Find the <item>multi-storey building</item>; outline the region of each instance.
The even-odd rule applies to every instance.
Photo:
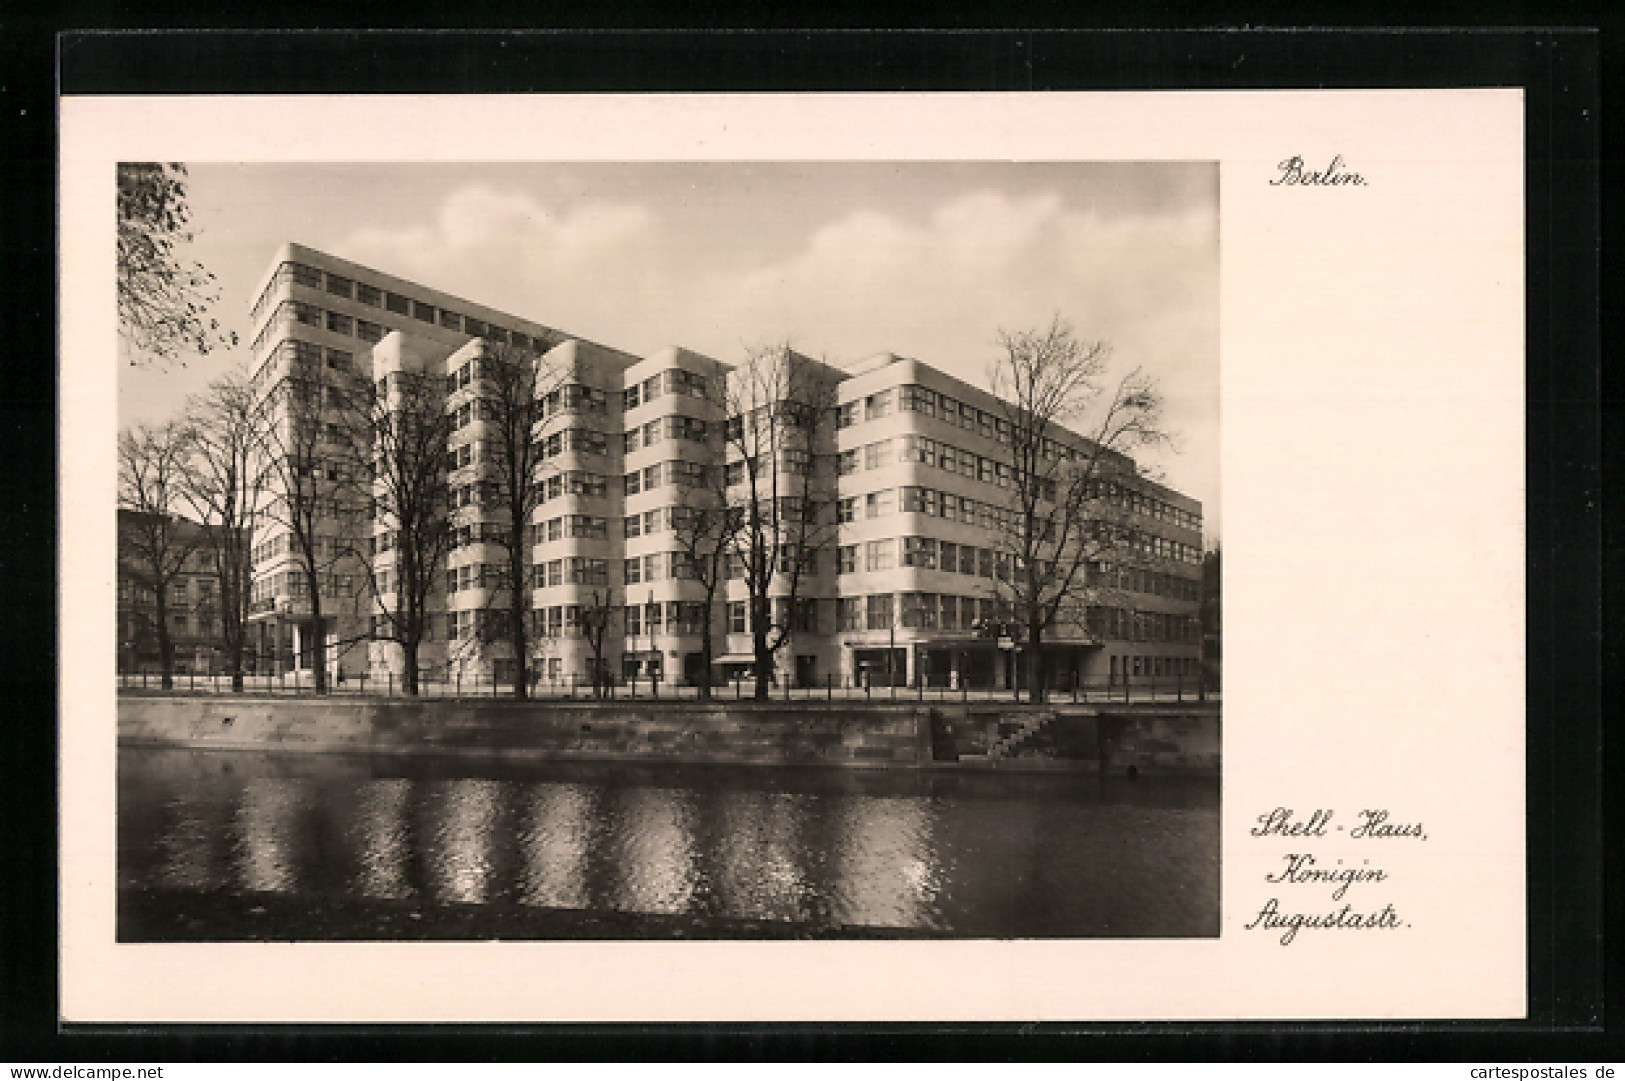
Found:
[[[839,596],[835,630],[847,676],[878,683],[920,681],[932,686],[1008,686],[1018,678],[1009,592],[998,585],[1010,575],[1013,482],[1006,406],[992,395],[918,361],[882,354],[849,368],[839,388],[838,445]],[[1089,568],[1095,600],[1085,624],[1058,622],[1046,635],[1046,670],[1057,685],[1108,679],[1199,674],[1200,504],[1140,476],[1129,458],[1108,454],[1102,480],[1133,538],[1116,560],[1100,560]],[[1057,437],[1082,451],[1083,437],[1060,431]]]
[[[312,389],[319,395],[348,375],[372,368],[372,348],[393,330],[412,340],[420,363],[431,363],[435,349],[443,360],[477,339],[527,348],[563,337],[554,329],[290,242],[280,249],[259,288],[251,313],[253,381],[257,392],[270,405],[274,423],[287,423],[286,409],[278,404],[294,389]],[[307,582],[290,537],[285,515],[271,514],[255,541],[255,593],[251,604],[261,656],[274,657],[280,669],[306,669],[312,662],[311,635],[324,636],[326,663],[333,674],[359,675],[369,667],[368,633],[371,611],[365,572],[348,557],[361,546],[343,542],[370,534],[372,525],[351,520],[336,506],[318,525],[319,581]],[[321,627],[313,626],[310,590],[320,590]]]
[[[203,527],[185,518],[175,518],[171,534],[178,549],[188,550],[178,572],[169,583],[164,608],[172,647],[175,674],[212,674],[226,671],[227,659],[221,646],[222,596],[216,554]],[[133,523],[139,512],[121,508],[117,594],[118,670],[124,673],[159,672],[161,661],[157,629],[159,603],[148,568],[128,543],[126,523]],[[256,659],[251,654],[244,658],[245,669],[252,671]]]
[[[779,678],[805,684],[841,681],[1006,687],[1018,679],[1008,591],[1011,473],[1006,407],[988,393],[918,361],[882,354],[841,370],[788,353],[803,404],[816,403],[819,415],[772,445],[773,468],[746,467],[747,446],[734,427],[777,407],[724,363],[675,347],[641,358],[300,246],[280,251],[255,306],[255,382],[268,397],[286,380],[316,380],[357,367],[379,380],[398,370],[442,373],[454,426],[447,450],[453,535],[433,632],[419,654],[424,670],[501,680],[513,670],[507,642],[484,627],[507,583],[503,549],[489,542],[495,519],[484,497],[485,423],[474,403],[484,351],[509,344],[544,353],[550,381],[536,432],[546,465],[530,527],[528,596],[533,677],[547,683],[591,679],[596,661],[583,627],[607,606],[616,617],[601,657],[607,673],[688,683],[700,679],[702,631],[711,623],[717,679],[749,674],[754,660],[747,575],[735,559],[709,610],[673,532],[684,513],[724,487],[731,501],[770,478],[810,506],[794,605],[788,595],[788,565],[769,587],[769,620],[790,633],[776,657]],[[1124,557],[1097,560],[1088,567],[1093,597],[1085,617],[1046,634],[1046,667],[1053,682],[1198,675],[1200,668],[1201,507],[1196,501],[1142,477],[1127,457],[1112,456],[1102,493],[1127,536]],[[399,647],[366,639],[375,599],[356,583],[391,580],[387,528],[336,514],[328,534],[360,533],[373,557],[375,575],[356,574],[338,563],[320,580],[330,667],[353,674],[399,670]],[[308,665],[311,625],[284,531],[273,523],[256,540],[256,614],[262,621],[262,651],[291,666]]]

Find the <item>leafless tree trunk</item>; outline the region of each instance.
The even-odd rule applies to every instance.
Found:
[[[291,373],[276,390],[259,402],[267,480],[273,494],[265,503],[263,518],[284,528],[304,584],[289,583],[296,610],[292,615],[309,627],[310,656],[316,694],[329,691],[323,584],[332,584],[334,599],[347,594],[353,599],[365,592],[357,587],[365,567],[347,540],[361,528],[368,497],[367,477],[357,475],[349,452],[356,421],[358,378],[355,373],[335,370],[327,376],[318,364],[310,364]],[[308,612],[297,612],[300,599],[308,603]]]
[[[547,416],[545,400],[564,380],[566,374],[555,371],[545,358],[549,344],[539,342],[534,350],[496,342],[484,342],[468,389],[455,395],[448,405],[453,411],[467,404],[482,424],[483,458],[474,474],[479,510],[495,512],[494,531],[484,539],[504,549],[507,572],[502,598],[507,614],[504,631],[514,655],[513,696],[521,700],[529,694],[530,529],[532,513],[543,499],[541,482],[550,468],[539,437]]]
[[[595,697],[602,697],[608,682],[604,661],[606,640],[612,629],[616,615],[615,594],[613,587],[605,586],[593,590],[587,603],[582,606],[580,627],[593,655],[593,692]]]
[[[1133,551],[1113,485],[1137,475],[1130,451],[1169,441],[1161,419],[1162,398],[1154,382],[1136,369],[1113,384],[1107,382],[1108,347],[1102,342],[1081,342],[1067,323],[1057,318],[1044,330],[1000,332],[1002,353],[990,372],[991,387],[1002,403],[1008,433],[1007,460],[1011,473],[1011,530],[1004,538],[1003,551],[1009,563],[1008,576],[997,580],[1000,591],[1010,600],[1016,622],[1025,629],[1029,691],[1035,700],[1043,700],[1046,690],[1045,638],[1063,613],[1080,622],[1099,585],[1091,580],[1090,564],[1125,557]]]
[[[244,689],[244,657],[247,645],[252,581],[252,547],[264,492],[265,468],[260,420],[251,385],[240,371],[234,371],[211,384],[204,393],[189,402],[186,424],[190,440],[183,485],[184,496],[200,523],[220,583],[220,640],[228,662],[234,692]]]
[[[702,669],[698,694],[702,700],[711,698],[715,651],[715,611],[718,592],[725,580],[728,558],[734,538],[739,531],[741,517],[727,501],[723,469],[713,469],[708,472],[706,488],[694,490],[690,501],[673,509],[672,530],[682,562],[682,576],[699,583],[703,593],[701,631]]]
[[[181,495],[190,440],[184,429],[172,422],[158,427],[139,427],[121,432],[118,442],[119,468],[119,504],[127,513],[120,516],[120,548],[131,557],[130,570],[137,583],[156,593],[156,635],[159,649],[162,689],[173,687],[174,648],[169,625],[170,588],[188,564],[202,533],[175,517]]]
[[[403,654],[402,688],[407,695],[419,694],[421,643],[430,635],[433,603],[441,588],[441,571],[454,539],[449,517],[448,446],[453,420],[447,409],[443,372],[394,370],[375,382],[357,382],[345,453],[346,474],[370,480],[370,495],[377,528],[357,561],[367,568],[368,594],[375,599],[372,639],[397,642]]]
[[[804,584],[814,577],[818,560],[834,539],[833,461],[818,454],[820,438],[834,422],[834,383],[822,377],[817,364],[782,345],[752,350],[721,384],[721,412],[726,418],[726,505],[736,525],[728,542],[729,554],[741,565],[747,590],[756,680],[755,697],[765,700],[769,695],[775,655],[788,639]],[[787,619],[775,620],[773,600],[783,600]]]

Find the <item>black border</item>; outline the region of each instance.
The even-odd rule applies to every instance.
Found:
[[[1623,560],[1611,530],[1605,569],[1602,407],[1620,399],[1602,391],[1599,357],[1599,112],[1603,38],[1577,27],[1527,31],[1469,30],[1025,31],[544,32],[68,34],[46,62],[30,35],[0,36],[0,94],[11,208],[0,217],[9,267],[4,320],[20,347],[0,409],[7,461],[41,466],[55,428],[47,342],[52,341],[54,114],[51,61],[64,93],[344,93],[1220,89],[1523,86],[1527,105],[1529,786],[1530,1020],[1510,1023],[945,1026],[870,1025],[553,1027],[56,1029],[55,826],[41,808],[55,806],[52,666],[29,663],[55,619],[48,574],[15,574],[50,529],[55,492],[43,469],[10,469],[0,531],[0,560],[12,563],[5,625],[14,660],[0,669],[14,714],[2,730],[5,889],[0,891],[0,1059],[15,1061],[401,1060],[814,1058],[823,1059],[1279,1059],[1322,1058],[1619,1060],[1619,1026],[1602,1027],[1603,984],[1618,988],[1617,960],[1604,972],[1602,879],[1607,876],[1616,928],[1621,862],[1602,857],[1602,675],[1618,658],[1601,636]]]

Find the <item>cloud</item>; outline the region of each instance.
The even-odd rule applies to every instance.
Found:
[[[649,246],[655,221],[642,206],[588,201],[563,209],[544,205],[528,195],[479,185],[460,188],[446,197],[432,221],[401,229],[363,228],[344,241],[339,254],[368,265],[382,266],[477,301],[592,336],[589,327],[611,322],[605,316],[637,301],[649,286],[637,253]]]

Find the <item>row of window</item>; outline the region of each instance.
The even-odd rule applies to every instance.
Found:
[[[679,414],[673,414],[653,419],[641,426],[632,428],[623,434],[623,449],[626,454],[642,448],[655,445],[665,440],[684,440],[701,444],[707,443],[711,434],[709,426],[704,420]]]
[[[642,404],[654,401],[665,394],[683,395],[704,398],[709,390],[706,376],[678,368],[672,368],[653,375],[644,380],[625,389],[622,393],[624,410],[631,410]]]
[[[1107,564],[1097,564],[1089,568],[1089,583],[1109,588],[1195,602],[1202,598],[1199,580],[1141,568]]]
[[[253,306],[250,317],[257,319],[278,292],[289,284],[324,290],[327,294],[351,300],[425,323],[493,341],[525,348],[542,348],[546,343],[523,332],[512,330],[399,294],[295,262],[284,262]]]
[[[1194,644],[1201,642],[1200,619],[1195,616],[1109,607],[1092,607],[1087,610],[1085,624],[1090,633],[1102,639],[1142,642]]]
[[[894,400],[898,411],[919,413],[1008,446],[1013,440],[1012,423],[1004,416],[981,409],[930,388],[912,384],[876,392],[862,399],[843,404],[838,411],[837,426],[843,428],[891,416]],[[1080,451],[1056,440],[1045,438],[1040,448],[1043,457],[1055,461],[1076,455]]]
[[[894,403],[900,411],[912,411],[939,418],[989,438],[1008,443],[1010,439],[1010,425],[1005,418],[958,401],[947,395],[919,385],[905,385],[894,389],[889,388],[841,405],[838,413],[837,426],[842,429],[861,423],[882,419],[892,414]]]
[[[604,455],[608,453],[608,442],[605,433],[596,429],[584,428],[570,428],[550,433],[538,441],[539,454],[543,459],[555,457],[565,453]]]
[[[256,372],[252,381],[258,390],[274,382],[281,374],[294,373],[308,378],[321,367],[336,371],[351,372],[354,367],[354,353],[333,347],[325,347],[298,339],[288,338],[279,343],[276,350]]]
[[[697,635],[702,633],[706,615],[706,605],[702,602],[674,601],[661,602],[657,601],[639,605],[624,606],[621,614],[622,632],[628,639],[644,635]]]
[[[212,577],[179,578],[171,582],[168,594],[168,604],[173,605],[192,605],[194,592],[199,607],[212,606],[217,598],[216,579]],[[131,605],[156,605],[157,595],[154,589],[131,578],[120,577],[118,581],[117,598],[120,603]]]
[[[625,494],[629,496],[669,485],[685,487],[702,487],[705,483],[708,469],[703,463],[681,459],[674,459],[653,464],[643,469],[629,472],[624,475]]]
[[[251,589],[251,600],[258,602],[269,601],[279,596],[289,596],[300,599],[309,599],[308,579],[303,571],[293,570],[264,576],[255,581]],[[316,576],[323,597],[359,596],[364,593],[365,575],[332,573],[327,573]]]

